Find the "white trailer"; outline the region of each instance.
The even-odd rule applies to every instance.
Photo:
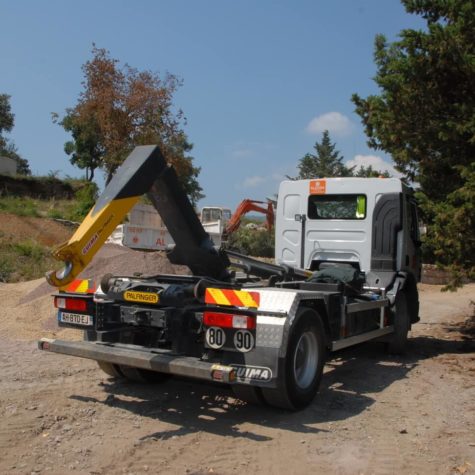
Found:
[[[149,251],[166,251],[172,249],[175,243],[170,233],[153,206],[147,204],[139,203],[132,208],[128,215],[128,220],[124,223],[117,226],[106,242],[122,245],[133,249]],[[204,207],[200,215],[203,226],[217,248],[221,247],[223,230],[229,220],[231,211],[227,208],[215,207]]]

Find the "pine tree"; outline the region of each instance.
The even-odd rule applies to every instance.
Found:
[[[321,142],[316,142],[314,146],[315,154],[307,153],[298,163],[299,174],[296,179],[322,178],[327,177],[341,177],[352,176],[353,172],[353,168],[346,167],[343,163],[343,158],[338,150],[335,150],[336,144],[332,143],[327,129],[323,133]]]
[[[352,99],[361,118],[371,147],[390,153],[398,169],[409,180],[418,183],[418,196],[428,230],[424,243],[425,258],[452,271],[452,287],[459,285],[465,279],[475,279],[475,200],[475,4],[473,0],[401,0],[407,12],[420,15],[426,22],[426,29],[403,29],[397,41],[389,43],[383,35],[376,36],[374,57],[377,69],[375,80],[380,93],[363,98],[355,93]]]

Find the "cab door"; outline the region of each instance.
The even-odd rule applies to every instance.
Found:
[[[304,186],[298,182],[288,181],[283,181],[280,186],[276,214],[275,241],[275,257],[276,263],[282,263],[297,267],[304,267],[302,264],[302,257],[304,249],[302,249],[302,242],[305,242],[306,207],[306,203],[303,197]]]

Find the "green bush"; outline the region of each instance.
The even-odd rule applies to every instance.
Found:
[[[38,207],[35,199],[17,197],[11,196],[1,197],[0,204],[0,211],[14,214],[19,216],[38,217],[39,215]]]
[[[83,186],[76,191],[75,195],[76,201],[76,205],[72,213],[71,219],[77,221],[82,221],[89,212],[94,205],[97,199],[98,195],[98,189],[97,185],[93,182],[88,182]]]
[[[48,209],[47,216],[48,218],[57,219],[66,219],[65,214],[58,209],[50,209],[49,211]]]
[[[3,194],[0,191],[0,212],[4,212],[14,214],[19,216],[36,217],[46,217],[58,219],[63,219],[75,221],[82,221],[94,204],[98,195],[98,188],[96,184],[81,179],[70,179],[60,180],[52,176],[46,177],[22,177],[23,181],[42,185],[47,190],[63,186],[65,189],[69,189],[69,195],[74,194],[74,198],[49,196],[37,197],[33,198],[29,196],[14,196],[10,194]]]
[[[8,282],[11,275],[14,269],[13,264],[13,259],[7,254],[1,253],[0,256],[0,282]]]
[[[44,258],[47,253],[46,249],[40,245],[33,241],[25,241],[21,242],[11,244],[13,250],[18,256],[31,258],[37,262]]]
[[[41,245],[31,240],[16,242],[12,242],[12,238],[5,238],[0,235],[0,282],[16,282],[30,280],[42,277],[47,271],[57,267],[57,262],[51,256],[49,248]]]
[[[270,232],[264,229],[256,229],[242,228],[232,234],[229,238],[227,247],[243,254],[256,257],[274,257],[274,232],[272,229]]]

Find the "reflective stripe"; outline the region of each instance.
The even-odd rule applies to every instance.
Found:
[[[205,295],[205,303],[210,304],[241,307],[258,308],[260,297],[259,293],[240,290],[209,288],[208,288],[207,287]]]
[[[68,292],[77,293],[94,293],[96,289],[95,282],[91,279],[76,279],[68,285],[60,289],[60,290]]]
[[[76,289],[76,292],[81,293],[85,293],[87,292],[89,288],[89,284],[88,280],[82,280],[82,281]]]

